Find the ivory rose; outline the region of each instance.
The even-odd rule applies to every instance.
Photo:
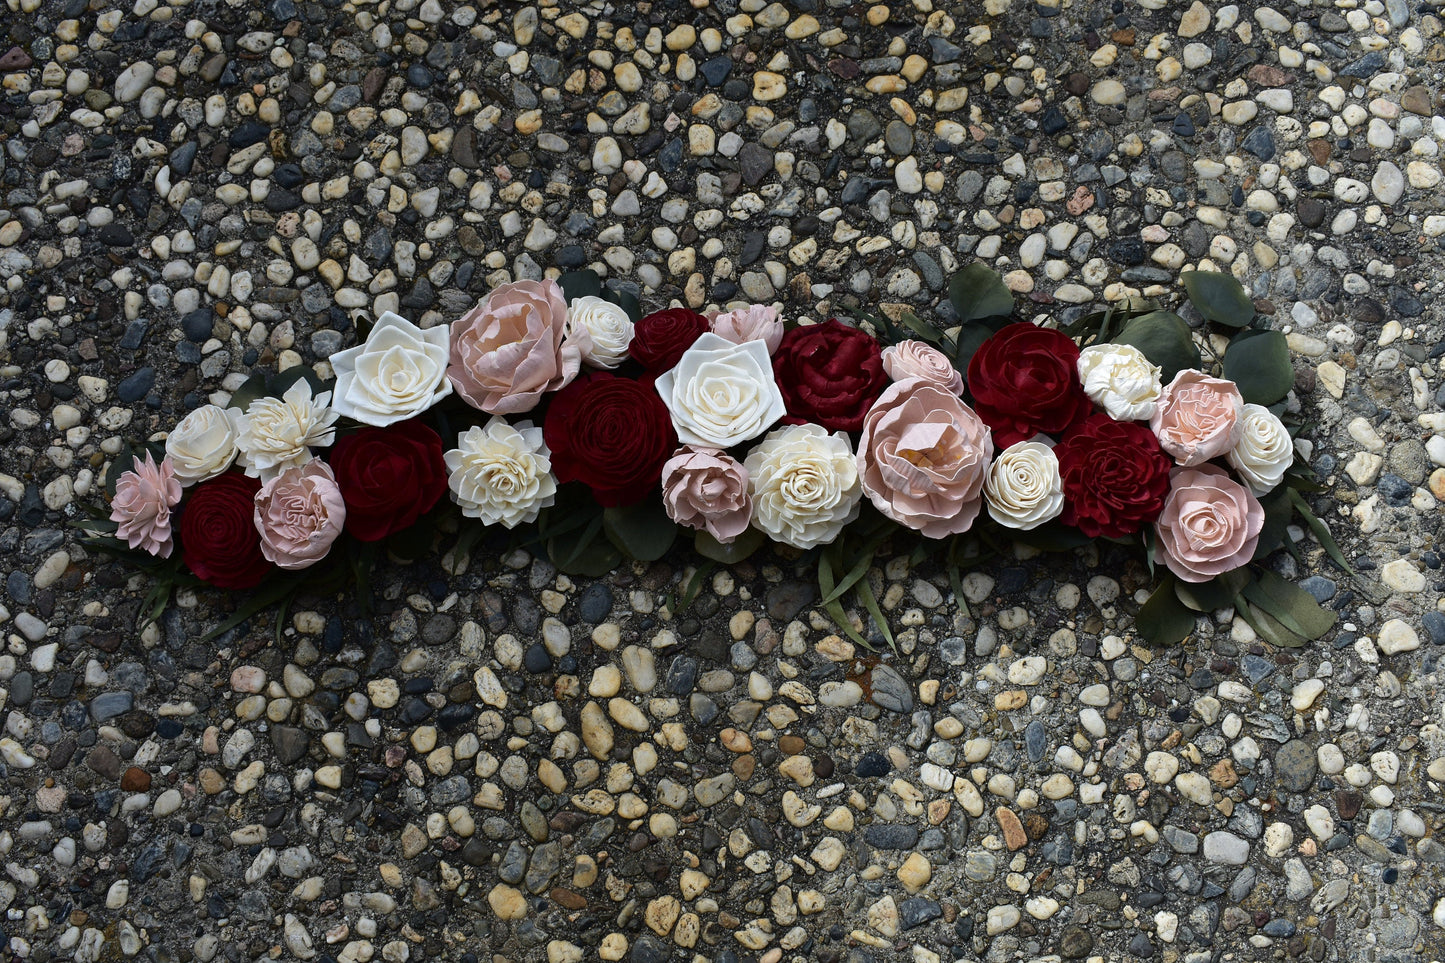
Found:
[[[1121,421],[1148,420],[1154,412],[1161,394],[1161,368],[1153,364],[1136,346],[1121,344],[1100,344],[1082,348],[1078,362],[1078,371],[1085,393],[1112,418]]]
[[[265,396],[251,401],[245,412],[235,416],[237,462],[248,476],[261,478],[264,482],[291,468],[300,467],[312,459],[311,448],[331,446],[335,436],[334,426],[339,414],[329,406],[332,392],[324,392],[313,398],[310,384],[304,378],[291,386],[280,399]]]
[[[1161,446],[1180,466],[1193,467],[1230,452],[1239,439],[1242,428],[1240,420],[1244,403],[1238,387],[1231,381],[1210,377],[1195,369],[1186,369],[1179,372],[1164,390],[1155,411],[1150,418],[1150,428],[1157,436]]]
[[[449,353],[447,327],[439,326],[424,330],[397,314],[386,312],[376,321],[365,343],[333,354],[329,359],[337,379],[331,406],[340,414],[367,425],[384,427],[422,413],[450,394],[453,387],[446,377]]]
[[[1164,562],[1173,573],[1184,581],[1198,583],[1243,566],[1253,558],[1264,521],[1264,510],[1252,492],[1217,466],[1204,465],[1197,468],[1176,468],[1171,480],[1171,488],[1155,526],[1157,538],[1156,560]]]
[[[726,449],[761,435],[786,412],[764,341],[754,341],[737,344],[710,332],[702,334],[671,369],[657,377],[655,385],[672,418],[679,440],[685,445]]]
[[[943,352],[925,342],[917,340],[906,340],[882,349],[882,362],[884,370],[895,383],[911,378],[917,378],[937,385],[945,390],[960,396],[963,390],[962,373],[957,369]]]
[[[1293,443],[1288,431],[1278,417],[1267,408],[1254,404],[1245,404],[1242,411],[1240,437],[1236,445],[1226,455],[1227,460],[1256,495],[1263,495],[1277,487],[1294,460]]]
[[[683,446],[664,464],[662,476],[663,503],[669,517],[680,526],[706,531],[722,544],[732,543],[748,526],[752,515],[752,503],[748,489],[749,475],[744,466],[725,452],[712,449]]]
[[[711,331],[731,342],[739,344],[754,340],[762,341],[766,345],[769,356],[776,351],[784,334],[784,327],[775,307],[764,305],[754,305],[720,314],[710,321]]]
[[[153,556],[166,558],[171,555],[174,545],[171,523],[171,511],[181,500],[183,486],[175,476],[171,459],[165,456],[158,465],[150,452],[146,452],[144,461],[135,458],[132,469],[121,474],[116,481],[115,494],[111,504],[111,520],[118,523],[116,536],[126,541],[130,548],[143,550]]]
[[[629,346],[633,336],[634,324],[622,306],[591,295],[577,298],[569,304],[567,315],[567,336],[576,340],[575,332],[581,329],[590,341],[591,347],[581,356],[584,362],[597,368],[614,369],[629,357]]]
[[[502,284],[492,290],[477,307],[450,325],[450,364],[446,373],[455,389],[471,406],[493,414],[521,413],[534,409],[545,393],[560,390],[577,376],[583,357],[592,351],[592,339],[585,325],[576,325],[568,332],[566,303],[560,286],[553,280],[535,281],[526,280]]]
[[[754,504],[753,525],[774,540],[802,550],[834,541],[846,526],[858,517],[862,495],[856,463],[846,434],[840,431],[831,434],[822,426],[811,423],[777,428],[762,439],[743,462],[749,478],[749,492]]]
[[[500,416],[495,416],[484,426],[473,426],[458,438],[458,446],[444,454],[452,498],[460,506],[463,515],[480,519],[484,524],[500,524],[509,529],[526,522],[535,521],[541,509],[554,504],[557,485],[551,470],[550,452],[544,442],[542,429],[526,421],[511,426]]]
[[[912,378],[894,384],[884,391],[864,419],[857,460],[863,490],[882,514],[933,539],[967,531],[982,508],[983,484],[994,449],[988,428],[956,394],[930,381]]]
[[[237,455],[235,426],[233,413],[211,403],[197,408],[185,416],[170,432],[165,443],[166,453],[174,468],[175,477],[185,487],[216,476],[228,469]]]
[[[265,483],[255,495],[254,520],[260,536],[260,549],[266,559],[283,570],[300,570],[315,564],[327,555],[331,546],[343,530],[346,514],[344,501],[331,468],[318,458],[300,467],[292,467]]]
[[[1012,444],[1000,454],[990,467],[985,483],[984,492],[989,513],[1000,525],[1019,530],[1031,530],[1059,516],[1065,504],[1058,459],[1050,446],[1039,442],[1026,441]]]

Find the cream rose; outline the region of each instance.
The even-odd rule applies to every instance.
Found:
[[[1065,506],[1058,459],[1051,447],[1039,442],[1025,441],[1013,444],[1004,450],[991,465],[984,486],[984,494],[990,516],[1003,526],[1019,530],[1033,529],[1059,516]]]
[[[237,456],[235,424],[233,418],[238,413],[208,403],[190,412],[173,428],[166,439],[165,450],[173,465],[175,478],[185,487],[216,476],[227,470]]]
[[[325,557],[343,530],[346,516],[345,504],[331,467],[315,458],[302,467],[291,468],[265,483],[255,496],[254,520],[259,533],[262,554],[282,570],[300,570],[315,564]]]
[[[1293,442],[1285,426],[1276,415],[1267,408],[1254,404],[1245,404],[1242,410],[1240,440],[1226,455],[1227,461],[1238,473],[1255,495],[1263,495],[1278,486],[1294,460]]]
[[[661,478],[664,506],[669,517],[682,526],[706,531],[722,544],[732,543],[748,526],[753,512],[748,490],[748,474],[743,465],[724,452],[712,449],[700,449],[683,446],[664,465]]]
[[[1156,536],[1156,560],[1164,562],[1173,573],[1184,581],[1198,583],[1243,566],[1253,558],[1264,521],[1264,510],[1254,495],[1217,466],[1204,465],[1197,468],[1176,469],[1171,478],[1171,488],[1155,526]]]
[[[591,348],[582,355],[583,361],[597,368],[614,369],[629,357],[628,350],[633,334],[634,324],[621,306],[595,296],[583,296],[572,301],[568,306],[567,321],[568,336],[573,337],[577,329],[583,329],[590,338]]]
[[[551,469],[550,453],[543,439],[543,430],[525,421],[514,426],[494,415],[485,426],[474,426],[458,437],[458,447],[444,453],[452,497],[466,516],[480,519],[486,524],[500,524],[509,529],[523,523],[535,521],[541,509],[554,504],[557,485]]]
[[[654,384],[672,418],[681,444],[724,449],[758,437],[785,413],[785,406],[764,341],[753,340],[738,344],[706,331],[684,352],[676,366],[659,376]]]
[[[1100,344],[1082,348],[1078,362],[1078,373],[1085,392],[1092,401],[1117,421],[1147,420],[1152,416],[1162,393],[1161,368],[1151,363],[1139,349],[1131,345],[1115,344]]]
[[[803,550],[831,542],[859,515],[862,492],[854,456],[847,435],[842,432],[831,433],[815,423],[778,428],[763,438],[747,456],[743,464],[749,475],[749,491],[754,503],[753,525],[774,540]]]
[[[536,281],[526,280],[497,285],[480,305],[451,325],[451,359],[447,374],[458,393],[473,407],[494,414],[515,414],[535,409],[545,393],[554,392],[569,384],[578,374],[583,357],[592,351],[591,338],[585,325],[568,326],[566,303],[560,286],[553,280]]]
[[[397,314],[385,312],[376,322],[365,343],[334,354],[329,359],[337,379],[332,406],[340,414],[367,425],[382,427],[413,417],[425,411],[450,394],[453,387],[446,377],[449,354],[447,326],[440,326],[423,330]]]
[[[1164,390],[1154,413],[1150,418],[1150,428],[1158,438],[1161,446],[1180,466],[1193,467],[1228,453],[1239,440],[1241,430],[1240,419],[1244,403],[1238,387],[1231,381],[1210,377],[1195,369],[1187,369],[1179,372]]]
[[[883,369],[894,382],[915,378],[930,382],[954,394],[961,395],[964,388],[962,374],[943,352],[925,342],[917,340],[906,340],[881,350]]]
[[[711,331],[733,343],[740,344],[754,340],[762,341],[766,346],[769,356],[776,351],[784,334],[784,327],[776,309],[765,305],[754,305],[720,314],[710,321]]]
[[[236,415],[237,462],[248,476],[269,480],[289,469],[302,466],[312,459],[311,448],[330,446],[334,439],[334,426],[339,414],[329,406],[332,392],[323,392],[313,399],[311,385],[304,378],[291,386],[280,399],[265,397],[254,399],[244,412]]]

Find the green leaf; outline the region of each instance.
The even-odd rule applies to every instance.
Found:
[[[694,539],[694,548],[701,555],[711,560],[727,565],[735,564],[749,557],[766,543],[766,538],[760,530],[750,527],[741,532],[731,543],[722,543],[706,531],[698,531]]]
[[[203,635],[199,640],[199,644],[206,644],[238,625],[282,600],[295,591],[295,580],[287,578],[273,577],[244,599],[232,615]]]
[[[980,322],[970,322],[962,325],[956,332],[953,356],[954,367],[966,376],[969,365],[973,356],[986,340],[994,334],[993,329]]]
[[[988,318],[1006,318],[1012,315],[1014,308],[1014,296],[997,273],[981,263],[975,262],[957,271],[949,281],[949,299],[960,321],[965,323]],[[1003,325],[990,325],[995,329]]]
[[[889,529],[871,538],[861,549],[847,553],[857,559],[833,589],[823,595],[825,601],[839,598],[863,579],[872,564],[878,548],[892,533]],[[843,539],[841,538],[824,548],[824,553],[831,553],[835,570],[843,561]]]
[[[1091,539],[1078,529],[1056,521],[1046,523],[1030,530],[1010,530],[1011,537],[1016,541],[1047,552],[1056,552],[1067,551],[1081,547],[1090,543]]]
[[[907,327],[923,340],[935,346],[941,346],[947,344],[947,338],[938,328],[920,319],[911,311],[904,311],[900,317],[900,322]]]
[[[123,441],[120,450],[112,460],[106,478],[105,489],[108,496],[113,499],[116,493],[116,488],[119,477],[128,471],[133,470],[136,453],[128,441]]]
[[[1329,555],[1344,571],[1351,575],[1355,574],[1354,569],[1345,558],[1338,544],[1323,521],[1317,517],[1299,491],[1292,487],[1288,489],[1291,502]]]
[[[623,308],[631,321],[635,322],[641,319],[643,312],[638,298],[630,292],[610,287],[605,288],[601,296],[605,299]]]
[[[659,559],[670,549],[676,536],[677,526],[667,515],[660,499],[648,499],[635,505],[604,508],[602,515],[604,531],[611,543],[632,559],[649,562]]]
[[[1202,364],[1198,346],[1194,343],[1188,324],[1177,315],[1166,311],[1155,311],[1130,319],[1109,342],[1130,345],[1138,349],[1151,362],[1162,369],[1162,381],[1167,385],[1180,370],[1197,369]]]
[[[227,407],[237,409],[245,413],[251,402],[268,394],[268,384],[269,378],[266,372],[258,370],[253,372],[246,380],[232,395]]]
[[[1197,612],[1211,612],[1234,605],[1239,592],[1251,577],[1247,568],[1241,568],[1219,575],[1207,582],[1195,583],[1176,580],[1174,590],[1182,603]]]
[[[558,279],[558,283],[562,289],[565,299],[569,302],[584,296],[603,296],[603,287],[601,279],[596,272],[587,269],[564,273]]]
[[[332,390],[334,382],[324,382],[309,365],[301,364],[289,368],[269,379],[268,394],[274,397],[281,397],[298,382],[304,380],[310,385],[313,399],[324,392]]]
[[[1282,486],[1258,499],[1265,512],[1264,520],[1253,560],[1260,560],[1281,547],[1293,547],[1288,541],[1288,533],[1287,529],[1293,514],[1293,507],[1288,496],[1288,489]]]
[[[682,593],[679,597],[675,591],[670,592],[667,601],[667,606],[674,618],[683,613],[699,595],[708,577],[717,566],[716,562],[710,560],[695,569],[692,576],[682,588]]]
[[[1176,644],[1183,641],[1195,628],[1195,614],[1180,601],[1174,589],[1174,578],[1165,578],[1138,612],[1135,623],[1138,631],[1150,643],[1162,646]]]
[[[1269,330],[1243,332],[1232,339],[1224,354],[1222,369],[1223,377],[1237,383],[1245,402],[1267,406],[1283,399],[1294,384],[1294,376],[1287,340],[1281,332]]]
[[[1237,612],[1255,631],[1258,636],[1273,645],[1281,647],[1303,647],[1309,640],[1304,637],[1291,631],[1267,613],[1251,604],[1241,597],[1237,603]]]
[[[1180,278],[1191,302],[1207,320],[1233,327],[1241,328],[1246,326],[1253,320],[1255,313],[1253,303],[1239,282],[1230,275],[1217,272],[1187,271],[1181,273]]]
[[[548,539],[546,545],[548,557],[559,570],[567,574],[600,577],[609,573],[623,561],[623,554],[606,538],[602,536],[603,520],[601,514],[596,514],[585,527]]]
[[[1336,613],[1321,606],[1313,597],[1293,583],[1268,570],[1261,570],[1253,581],[1245,585],[1240,593],[1246,600],[1270,616],[1291,632],[1311,640],[1317,640],[1333,627],[1337,619]]]
[[[860,599],[889,646],[896,653],[897,647],[889,626],[883,614],[870,584],[865,579],[858,583],[857,592]]]

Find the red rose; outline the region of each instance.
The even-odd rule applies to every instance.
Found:
[[[180,531],[184,565],[197,577],[219,588],[232,589],[248,589],[258,584],[273,568],[261,552],[259,533],[254,520],[254,498],[261,486],[260,480],[233,469],[201,483],[191,491],[182,511]]]
[[[422,514],[430,510],[447,490],[448,476],[444,463],[442,440],[434,430],[414,418],[385,428],[367,427],[339,438],[328,459],[346,506],[345,530],[362,542],[374,542],[412,526]]]
[[[1147,425],[1115,421],[1106,414],[1096,413],[1080,423],[1053,448],[1059,461],[1065,504],[1061,519],[1091,537],[1118,537],[1131,534],[1158,517],[1170,490],[1170,475],[1173,463]]]
[[[1042,433],[1059,435],[1092,412],[1091,404],[1080,383],[1077,368],[1080,352],[1073,340],[1059,331],[1023,322],[1008,324],[983,342],[968,365],[967,386],[974,399],[974,410],[991,429],[998,450]]]
[[[831,318],[826,323],[798,327],[785,333],[773,358],[774,372],[786,406],[785,424],[817,423],[831,431],[861,432],[864,417],[890,382],[883,368],[880,344],[871,335]]]
[[[636,322],[629,348],[629,355],[653,375],[661,374],[675,366],[682,355],[702,334],[710,330],[710,322],[702,315],[685,308],[676,308],[651,313]]]
[[[658,488],[663,465],[679,444],[669,413],[650,380],[639,381],[600,372],[581,376],[554,396],[544,422],[544,439],[551,452],[553,470],[560,482],[580,481],[589,486],[598,503],[608,507],[637,503]]]

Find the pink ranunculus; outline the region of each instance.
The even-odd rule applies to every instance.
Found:
[[[458,394],[474,407],[493,414],[509,414],[530,411],[539,403],[543,394],[561,389],[576,377],[585,354],[592,348],[587,328],[578,324],[568,333],[566,301],[559,285],[554,280],[535,281],[525,280],[499,285],[474,309],[450,325],[450,362],[446,373]]]
[[[963,390],[962,373],[952,364],[944,353],[923,341],[915,340],[906,340],[882,350],[882,362],[885,371],[895,383],[914,377],[930,382],[956,395],[961,395]]]
[[[1150,427],[1158,438],[1161,446],[1182,467],[1193,467],[1228,453],[1238,443],[1242,429],[1243,398],[1237,386],[1231,381],[1210,377],[1195,369],[1184,369],[1166,386],[1150,421]]]
[[[115,535],[126,541],[131,549],[140,548],[154,557],[169,558],[174,546],[170,512],[182,498],[182,487],[169,457],[164,457],[158,465],[148,451],[144,460],[135,459],[132,469],[121,474],[117,480],[110,518],[119,524]]]
[[[281,569],[294,570],[307,568],[324,558],[344,527],[346,512],[345,504],[331,467],[319,459],[315,459],[302,466],[289,469],[263,485],[255,496],[254,520],[260,536],[261,553]]]
[[[711,331],[737,345],[753,340],[763,341],[767,346],[769,356],[775,352],[784,334],[783,323],[774,307],[763,305],[754,305],[720,314],[711,319]]]
[[[722,544],[730,543],[747,528],[752,516],[752,503],[748,490],[749,473],[742,464],[723,451],[683,445],[664,465],[662,475],[663,502],[669,517],[682,526],[706,531]]]
[[[1155,525],[1157,539],[1156,560],[1164,562],[1173,573],[1184,581],[1198,583],[1245,565],[1254,555],[1264,520],[1264,510],[1251,491],[1218,466],[1204,465],[1197,468],[1178,468],[1171,477],[1171,489]]]
[[[983,486],[995,449],[988,426],[956,394],[923,379],[907,379],[887,388],[864,418],[857,458],[863,489],[881,513],[934,539],[970,529],[983,504]]]

